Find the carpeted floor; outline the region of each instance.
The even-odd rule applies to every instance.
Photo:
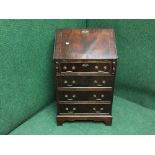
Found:
[[[63,126],[57,126],[56,123],[55,119],[56,115],[56,103],[54,102],[50,105],[48,106],[38,113],[33,117],[27,121],[10,133],[11,134],[27,134],[35,135],[40,134],[46,134],[63,135],[67,134],[71,135],[75,134],[80,135],[82,134],[87,135],[92,134],[90,135],[96,134],[94,135],[105,134],[155,134],[155,111],[137,104],[133,102],[131,102],[125,99],[116,96],[114,97],[113,112],[113,125],[111,126],[107,126],[105,125],[101,122],[68,122],[64,123]]]

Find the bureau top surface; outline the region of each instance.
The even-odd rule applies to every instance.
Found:
[[[55,45],[54,54],[53,58],[56,59],[117,59],[117,55],[115,41],[115,37],[113,29],[62,29],[56,31]]]

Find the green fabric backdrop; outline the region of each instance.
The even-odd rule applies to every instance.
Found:
[[[90,28],[94,27],[107,28],[111,27],[115,29],[116,37],[117,49],[119,58],[116,82],[116,95],[118,95],[125,98],[135,102],[136,103],[151,109],[155,109],[155,20],[88,20],[86,25]]]
[[[0,134],[6,134],[12,130],[35,113],[40,109],[53,101],[54,95],[53,70],[52,59],[55,30],[61,28],[85,28],[86,24],[86,20],[0,20]]]
[[[6,134],[13,130],[10,134],[155,134],[155,50],[155,20],[0,20],[0,84],[1,88],[0,93],[0,134]],[[53,51],[54,37],[55,29],[64,28],[82,28],[87,26],[87,28],[114,28],[116,33],[116,42],[119,57],[115,91],[115,95],[120,96],[114,98],[113,115],[114,117],[113,126],[108,128],[102,124],[90,122],[91,123],[65,123],[63,127],[57,127],[55,120],[56,110],[54,101],[55,97],[52,57]],[[52,102],[52,106],[45,106]],[[41,109],[41,112],[37,112]]]

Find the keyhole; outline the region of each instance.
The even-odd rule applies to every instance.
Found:
[[[69,42],[65,42],[66,46],[67,45],[71,44]]]

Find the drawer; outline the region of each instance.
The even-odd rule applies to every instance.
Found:
[[[114,76],[59,76],[57,77],[58,79],[58,86],[61,87],[113,87],[114,81]]]
[[[59,100],[62,101],[111,101],[112,99],[112,91],[58,91],[57,95]]]
[[[97,72],[110,73],[112,69],[112,64],[109,60],[108,62],[98,63],[60,63],[60,72]]]
[[[59,107],[58,109],[58,113],[70,114],[77,113],[75,114],[82,113],[101,114],[111,114],[111,104],[59,104],[58,107]]]

